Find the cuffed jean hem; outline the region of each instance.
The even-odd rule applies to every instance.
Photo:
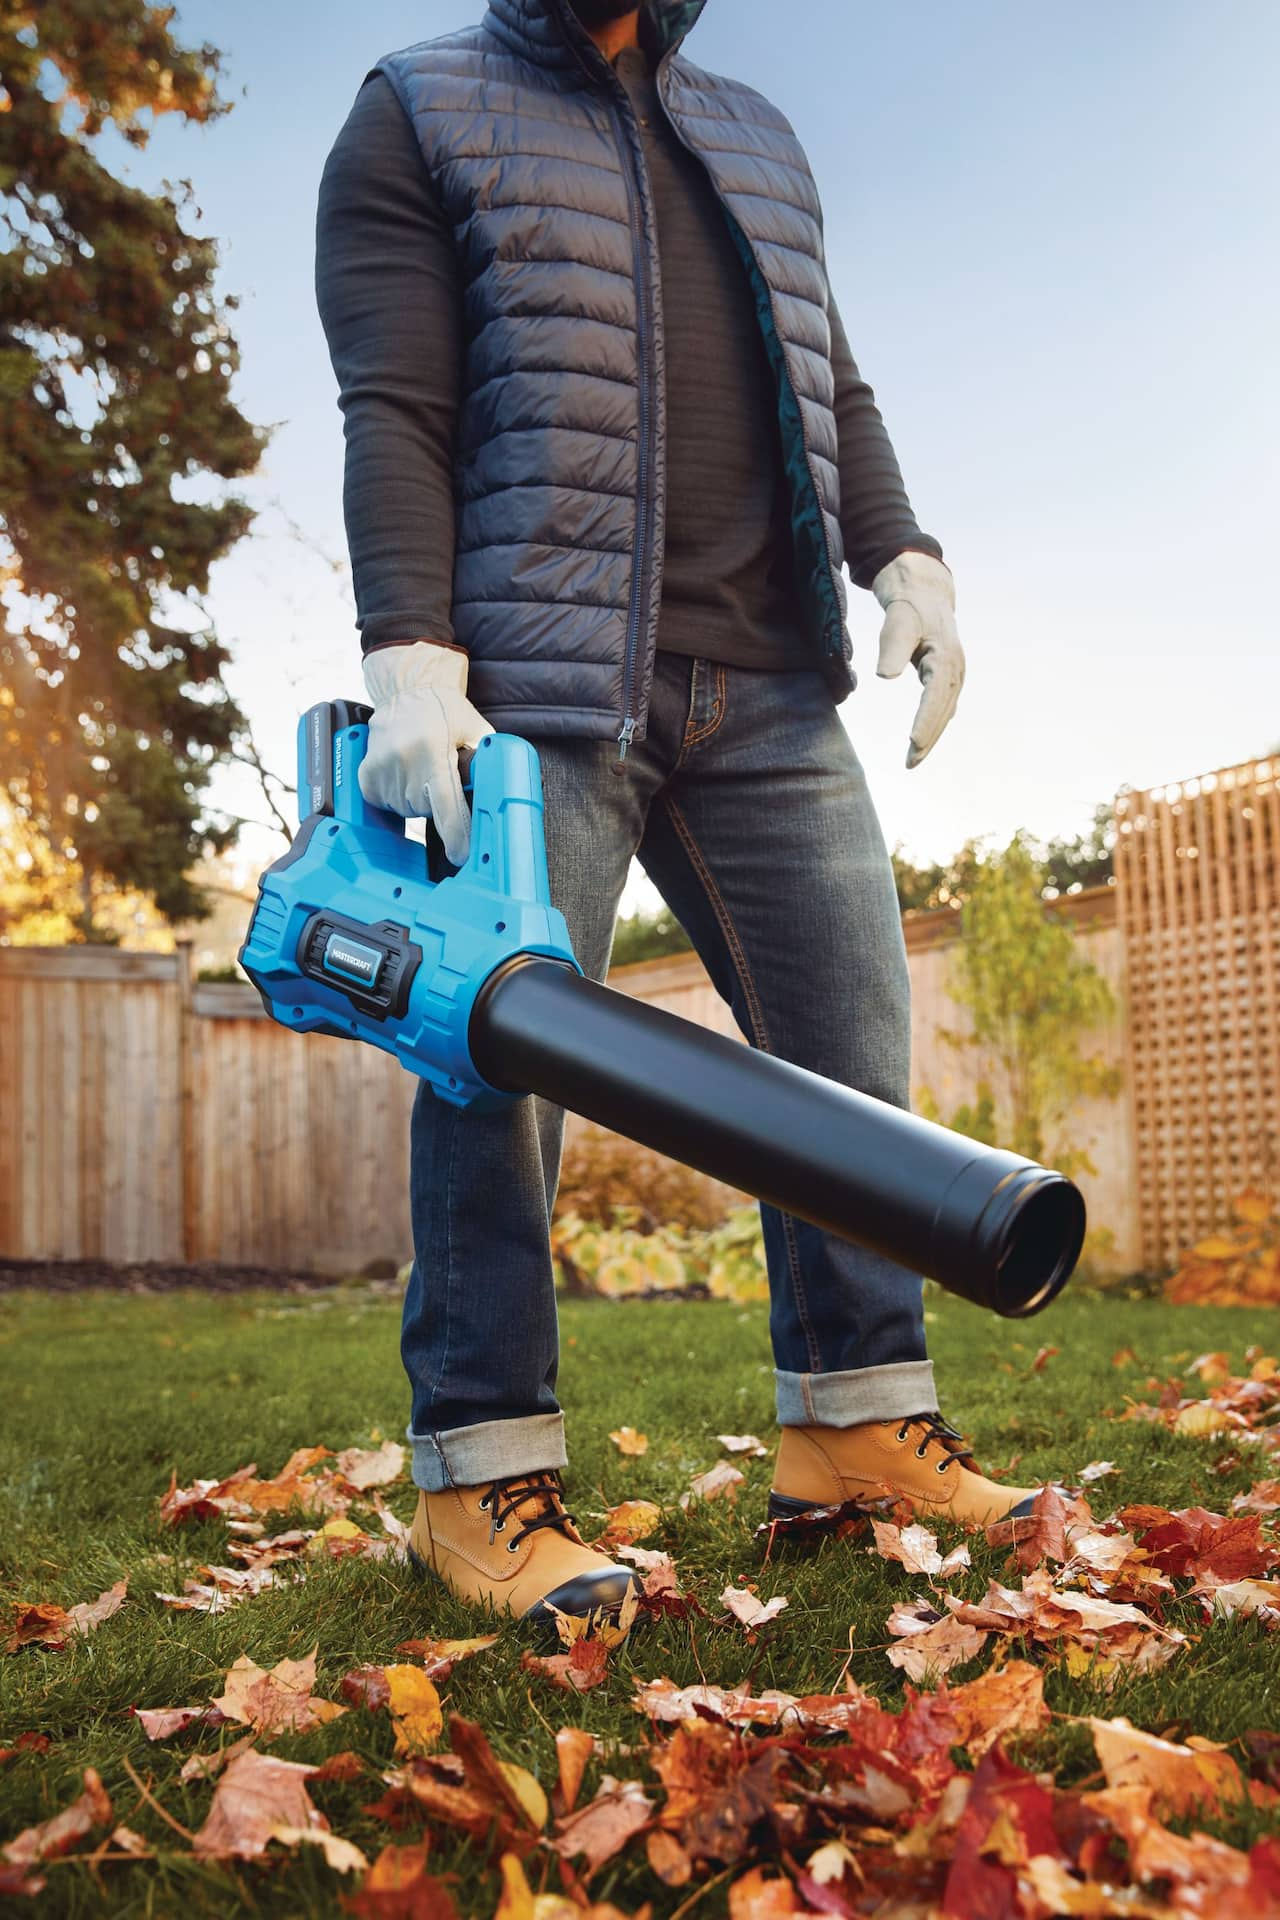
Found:
[[[938,1411],[932,1360],[923,1360],[826,1373],[797,1373],[775,1370],[778,1425],[844,1427]]]
[[[423,1435],[407,1428],[407,1436],[412,1444],[412,1479],[420,1489],[434,1493],[452,1486],[478,1486],[512,1474],[567,1466],[563,1413],[557,1412],[480,1423]]]

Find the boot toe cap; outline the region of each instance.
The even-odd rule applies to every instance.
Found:
[[[574,1576],[550,1591],[525,1612],[524,1619],[551,1621],[554,1617],[553,1611],[576,1616],[616,1615],[630,1590],[640,1591],[642,1583],[631,1569],[610,1564]]]

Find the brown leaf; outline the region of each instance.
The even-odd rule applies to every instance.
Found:
[[[608,1647],[601,1639],[583,1637],[574,1641],[567,1652],[549,1656],[538,1656],[527,1650],[521,1654],[521,1667],[546,1679],[561,1690],[584,1692],[602,1683],[608,1676]]]
[[[345,1675],[340,1683],[340,1691],[349,1704],[355,1707],[375,1711],[387,1706],[391,1697],[386,1668],[380,1665],[364,1664]]]
[[[350,1783],[362,1778],[365,1771],[365,1763],[359,1754],[351,1750],[343,1750],[332,1755],[318,1766],[313,1774],[313,1784],[329,1781]]]
[[[1150,1790],[1155,1811],[1169,1817],[1193,1812],[1218,1813],[1224,1801],[1237,1802],[1246,1796],[1246,1786],[1237,1764],[1225,1750],[1210,1741],[1194,1741],[1184,1746],[1141,1731],[1122,1717],[1110,1720],[1088,1719],[1097,1753],[1109,1788],[1143,1787]]]
[[[1057,1487],[1050,1485],[1036,1496],[1031,1514],[1024,1517],[1012,1516],[987,1526],[985,1533],[988,1544],[994,1547],[1013,1545],[1018,1566],[1026,1573],[1049,1559],[1061,1563],[1069,1557],[1068,1534],[1071,1527],[1083,1528],[1091,1522],[1092,1517],[1086,1503],[1078,1499],[1066,1499]]]
[[[1263,1539],[1261,1516],[1253,1512],[1224,1517],[1199,1507],[1171,1511],[1146,1505],[1122,1508],[1117,1517],[1137,1534],[1139,1547],[1157,1567],[1168,1574],[1202,1580],[1209,1578],[1222,1582],[1263,1575],[1280,1560],[1280,1544]]]
[[[215,1790],[208,1817],[193,1839],[194,1853],[208,1857],[258,1858],[265,1850],[276,1828],[326,1828],[328,1823],[311,1801],[305,1784],[316,1768],[267,1756],[250,1747],[236,1755],[225,1768]]]
[[[732,1502],[736,1500],[738,1486],[744,1483],[745,1475],[726,1461],[718,1461],[708,1470],[694,1478],[687,1492],[680,1495],[678,1504],[685,1510],[696,1500],[710,1500],[723,1497]]]
[[[0,1765],[28,1751],[42,1753],[48,1752],[51,1744],[50,1737],[44,1733],[32,1731],[26,1731],[20,1734],[12,1747],[0,1748]]]
[[[567,1858],[581,1854],[586,1858],[585,1872],[588,1877],[617,1853],[648,1823],[654,1804],[645,1794],[640,1782],[634,1779],[618,1780],[605,1774],[596,1797],[584,1807],[558,1821],[550,1844]]]
[[[97,1772],[92,1767],[83,1769],[83,1792],[72,1804],[50,1819],[21,1832],[1,1850],[6,1861],[15,1867],[25,1869],[66,1853],[97,1828],[108,1825],[113,1819],[112,1805]]]
[[[428,1676],[435,1681],[447,1678],[458,1661],[471,1657],[496,1645],[500,1636],[495,1633],[463,1639],[415,1639],[400,1643],[395,1650],[421,1660]]]
[[[975,1657],[986,1644],[986,1631],[947,1615],[940,1616],[925,1602],[895,1606],[888,1619],[887,1631],[898,1639],[888,1650],[889,1661],[918,1683],[928,1675],[940,1676]]]
[[[625,1544],[629,1545],[644,1539],[654,1532],[661,1520],[661,1508],[657,1503],[646,1499],[625,1500],[607,1510],[607,1524],[605,1530],[594,1544],[604,1552]]]
[[[150,1741],[165,1740],[193,1725],[215,1727],[228,1723],[228,1717],[219,1708],[210,1706],[187,1706],[155,1709],[130,1709]]]
[[[872,1518],[871,1522],[877,1551],[882,1558],[902,1564],[908,1572],[944,1577],[971,1564],[969,1548],[962,1542],[944,1557],[938,1549],[936,1535],[919,1523],[902,1526]]]
[[[594,1749],[595,1743],[593,1735],[581,1728],[563,1727],[556,1731],[555,1739],[558,1769],[559,1812],[564,1816],[572,1811],[576,1803],[586,1764]]]
[[[650,1830],[646,1840],[646,1853],[651,1870],[668,1887],[679,1887],[687,1884],[692,1875],[693,1865],[689,1855],[676,1836],[662,1829]]]
[[[752,1457],[766,1457],[769,1451],[754,1434],[741,1435],[719,1434],[716,1437],[728,1453],[735,1454],[746,1454]]]
[[[194,1752],[187,1758],[179,1772],[179,1779],[184,1785],[194,1781],[207,1781],[215,1779],[236,1756],[251,1749],[254,1744],[254,1735],[250,1732],[211,1753]]]
[[[270,1735],[286,1731],[303,1732],[332,1720],[348,1710],[340,1704],[313,1696],[317,1649],[301,1660],[282,1659],[270,1671],[264,1671],[248,1656],[243,1654],[226,1674],[226,1691],[212,1703],[231,1720],[252,1727],[260,1734]]]
[[[730,1920],[773,1920],[774,1916],[806,1912],[794,1887],[788,1879],[767,1872],[762,1866],[752,1868],[729,1887],[728,1908]]]
[[[358,1920],[457,1920],[456,1909],[445,1882],[426,1872],[427,1842],[410,1846],[386,1846],[371,1866],[357,1894],[343,1897],[343,1907]]]
[[[96,1600],[72,1606],[68,1611],[68,1617],[77,1633],[87,1635],[118,1611],[126,1597],[128,1584],[127,1579],[121,1579],[99,1596]]]
[[[66,1610],[55,1603],[24,1604],[19,1603],[14,1606],[12,1629],[5,1647],[6,1653],[12,1654],[24,1646],[41,1645],[57,1650],[64,1648],[71,1631],[70,1616]]]
[[[1044,1371],[1050,1359],[1058,1354],[1060,1350],[1057,1346],[1048,1345],[1040,1347],[1029,1368],[1030,1373],[1039,1373]]]
[[[957,1727],[957,1741],[978,1758],[995,1742],[1015,1733],[1037,1732],[1051,1719],[1043,1698],[1043,1673],[1027,1661],[1011,1660],[1002,1668],[991,1670],[966,1683],[947,1690],[946,1703]]]
[[[648,1438],[645,1434],[638,1432],[629,1426],[622,1426],[621,1428],[611,1431],[609,1437],[624,1457],[640,1457],[647,1451],[649,1443]]]

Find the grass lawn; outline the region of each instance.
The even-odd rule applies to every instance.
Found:
[[[200,1863],[138,1793],[123,1763],[127,1757],[168,1813],[189,1830],[204,1822],[212,1788],[177,1781],[183,1759],[243,1730],[189,1733],[152,1745],[127,1709],[208,1702],[242,1652],[263,1666],[319,1648],[318,1693],[337,1699],[342,1676],[360,1662],[390,1662],[405,1638],[482,1632],[476,1616],[390,1562],[317,1562],[302,1585],[264,1593],[216,1617],[167,1610],[151,1594],[225,1554],[225,1522],[162,1529],[155,1505],[175,1468],[180,1486],[255,1461],[267,1477],[300,1445],[344,1446],[402,1434],[406,1412],[394,1301],[338,1289],[319,1296],[9,1295],[0,1299],[0,1602],[87,1601],[127,1574],[131,1591],[123,1610],[63,1653],[32,1647],[0,1660],[0,1749],[29,1729],[48,1733],[53,1746],[0,1765],[0,1844],[74,1800],[86,1765],[97,1768],[121,1820],[147,1838],[158,1858],[89,1871],[72,1856],[50,1863],[36,1913],[337,1915],[344,1886],[313,1849],[231,1869]],[[574,1724],[626,1745],[645,1739],[647,1724],[630,1706],[633,1677],[775,1686],[796,1694],[832,1689],[853,1645],[851,1675],[893,1708],[903,1700],[899,1674],[885,1659],[885,1619],[894,1602],[928,1587],[857,1540],[761,1564],[753,1530],[763,1517],[771,1462],[747,1459],[741,1497],[679,1511],[677,1496],[720,1456],[717,1432],[774,1434],[765,1309],[717,1303],[586,1302],[563,1307],[561,1397],[569,1413],[569,1503],[590,1538],[607,1506],[641,1494],[664,1505],[664,1524],[645,1544],[672,1552],[685,1585],[715,1614],[725,1585],[757,1580],[762,1598],[786,1592],[791,1605],[752,1647],[740,1627],[669,1619],[646,1624],[614,1660],[607,1684],[579,1696],[556,1691],[521,1668],[518,1629],[440,1683],[446,1705],[483,1724],[498,1754],[555,1781],[554,1728]],[[1170,1307],[1078,1294],[1027,1325],[1008,1324],[934,1296],[930,1326],[944,1413],[972,1436],[984,1465],[1017,1463],[1015,1479],[1066,1478],[1100,1457],[1121,1469],[1089,1490],[1096,1516],[1134,1501],[1224,1510],[1265,1468],[1213,1471],[1226,1445],[1113,1417],[1205,1349],[1226,1349],[1237,1371],[1250,1342],[1275,1350],[1274,1314]],[[1052,1727],[1012,1751],[1070,1784],[1097,1770],[1089,1734],[1070,1716],[1126,1714],[1139,1728],[1232,1741],[1252,1729],[1280,1727],[1277,1640],[1245,1617],[1206,1625],[1199,1609],[1183,1602],[1168,1617],[1196,1638],[1163,1671],[1126,1677],[1108,1694],[1054,1666],[1045,1677]],[[352,1710],[326,1728],[273,1741],[271,1753],[308,1762],[353,1748],[371,1764],[365,1781],[314,1787],[333,1828],[374,1857],[391,1834],[360,1809],[383,1791],[376,1772],[393,1764],[392,1726],[386,1714]],[[500,1879],[471,1843],[444,1828],[432,1831],[432,1870],[459,1875],[454,1894],[462,1915],[494,1913]],[[690,1894],[661,1886],[636,1846],[592,1880],[593,1898],[670,1915]],[[1006,1561],[979,1539],[954,1589],[977,1597]],[[1267,1829],[1267,1816],[1250,1806],[1207,1826],[1238,1847]],[[607,1433],[624,1422],[650,1436],[643,1458],[622,1459]],[[407,1519],[415,1497],[406,1480],[390,1490],[390,1504]],[[698,1903],[698,1919],[725,1912],[723,1884]],[[643,1758],[622,1756],[610,1771],[643,1773]],[[1060,1349],[1038,1372],[1030,1367],[1042,1343]],[[594,1792],[600,1763],[591,1762],[581,1799]]]

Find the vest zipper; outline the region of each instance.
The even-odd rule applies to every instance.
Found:
[[[622,720],[616,765],[621,766],[632,743],[638,720],[631,710],[632,684],[644,584],[650,561],[649,546],[651,540],[649,482],[651,427],[651,399],[649,277],[644,248],[643,218],[638,201],[638,161],[629,148],[620,106],[613,100],[610,105],[622,162],[632,237],[637,306],[637,352],[640,438],[637,459],[637,496],[634,558],[623,666]]]

